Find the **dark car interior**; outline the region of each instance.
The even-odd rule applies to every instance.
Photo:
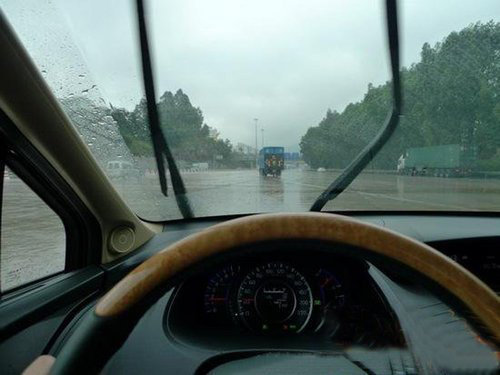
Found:
[[[6,168],[21,179],[60,218],[65,235],[65,262],[58,271],[0,292],[0,373],[5,374],[325,374],[498,374],[500,355],[500,213],[493,211],[323,210],[326,204],[342,194],[385,144],[398,126],[404,106],[400,81],[398,19],[395,0],[385,0],[387,39],[391,69],[391,107],[379,132],[313,202],[309,212],[248,213],[196,217],[179,168],[159,124],[152,67],[143,2],[138,0],[136,13],[147,110],[159,185],[162,193],[174,200],[182,219],[157,222],[141,218],[123,201],[65,116],[5,18],[0,12],[0,72],[0,141],[1,161],[0,208],[5,205],[2,190],[11,179]],[[43,219],[37,219],[36,233],[43,230]]]

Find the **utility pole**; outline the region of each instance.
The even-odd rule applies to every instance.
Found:
[[[263,147],[265,146],[264,141],[264,128],[261,128],[261,134],[262,138],[261,136],[262,147]]]
[[[258,131],[257,132],[258,126],[258,118],[254,118],[255,128],[255,165],[257,169],[258,163],[258,139],[257,135]]]

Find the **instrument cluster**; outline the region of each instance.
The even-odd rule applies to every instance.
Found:
[[[173,335],[198,342],[206,338],[205,346],[209,347],[214,343],[221,344],[226,338],[228,342],[242,340],[249,344],[253,339],[288,337],[315,337],[314,342],[333,342],[372,346],[391,344],[399,344],[401,340],[400,327],[368,272],[369,265],[365,261],[339,255],[334,257],[321,252],[310,251],[287,254],[276,252],[263,255],[243,255],[234,259],[218,263],[200,274],[186,280],[175,292],[166,313],[166,330]]]
[[[279,260],[272,260],[246,266],[242,264],[230,264],[210,275],[207,281],[203,296],[203,309],[207,319],[215,324],[225,324],[230,321],[235,326],[242,326],[254,332],[271,333],[301,333],[308,325],[315,330],[320,328],[324,321],[325,314],[342,310],[345,302],[345,293],[344,288],[334,270],[322,267],[314,269],[302,269],[293,263]]]

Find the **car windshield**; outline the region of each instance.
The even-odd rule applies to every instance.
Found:
[[[195,217],[260,212],[309,210],[314,201],[381,129],[392,105],[390,63],[383,1],[300,0],[166,0],[145,1],[160,124],[180,172]],[[400,0],[399,6],[403,111],[397,130],[374,159],[342,194],[326,204],[324,210],[391,210],[500,211],[500,4],[498,0],[431,1]],[[166,220],[182,218],[171,188],[167,197],[162,194],[151,139],[143,85],[135,1],[0,0],[0,6],[59,102],[117,191],[138,215],[148,220]]]

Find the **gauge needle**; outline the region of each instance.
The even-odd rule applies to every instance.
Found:
[[[333,279],[331,278],[332,277],[328,278],[319,286],[324,287]]]

